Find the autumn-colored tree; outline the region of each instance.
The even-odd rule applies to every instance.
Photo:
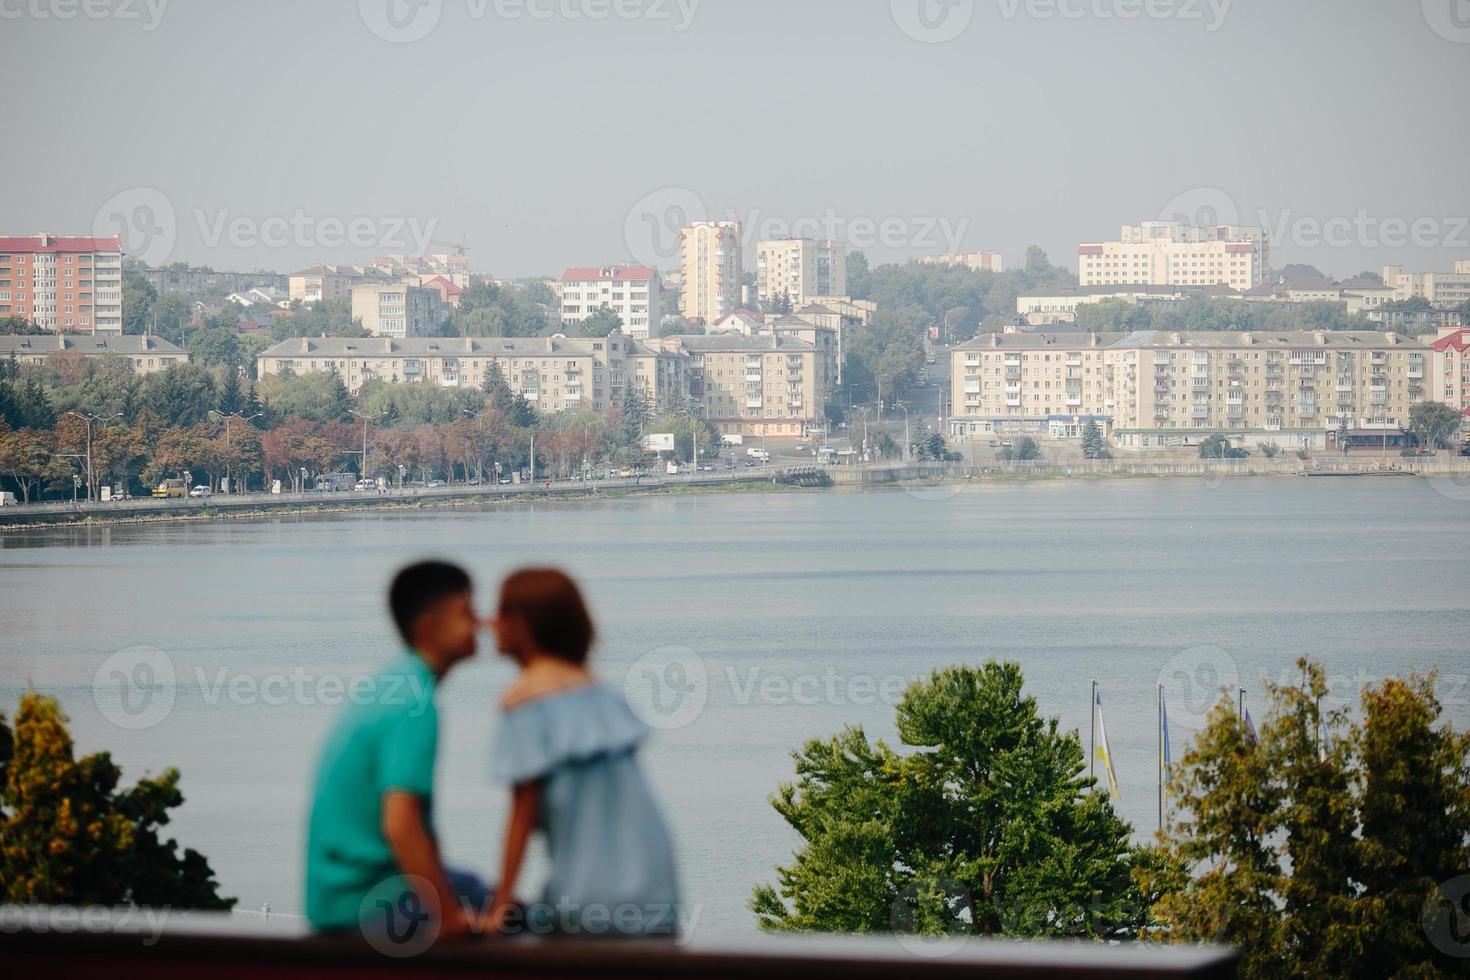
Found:
[[[268,473],[282,473],[296,492],[306,489],[302,473],[303,468],[309,474],[318,473],[335,462],[341,453],[320,435],[316,426],[301,419],[292,419],[268,431],[261,440]]]
[[[236,900],[222,897],[206,858],[189,848],[179,855],[176,841],[159,839],[159,828],[169,821],[168,811],[183,802],[177,769],[168,769],[159,777],[142,779],[131,789],[119,790],[120,769],[105,751],[76,759],[64,715],[54,699],[32,692],[22,696],[13,731],[0,713],[0,898],[13,903],[140,905],[186,909],[229,910]]]
[[[1363,934],[1361,976],[1470,974],[1470,937],[1462,931],[1467,917],[1464,895],[1453,896],[1447,925],[1439,922],[1438,887],[1470,874],[1470,736],[1441,722],[1441,707],[1431,677],[1390,678],[1362,692],[1363,722],[1355,736],[1361,786],[1359,802]],[[1452,957],[1429,941],[1428,928],[1454,928],[1460,956]]]
[[[11,478],[20,491],[23,502],[29,503],[44,483],[57,480],[72,471],[66,460],[56,456],[52,433],[31,429],[22,429],[18,431],[0,433],[0,471]]]
[[[1439,888],[1470,871],[1470,738],[1442,724],[1431,678],[1390,679],[1364,690],[1362,720],[1351,725],[1346,709],[1321,714],[1319,704],[1327,689],[1321,665],[1303,660],[1301,685],[1267,685],[1270,710],[1257,740],[1244,728],[1233,701],[1223,698],[1175,771],[1170,786],[1171,814],[1163,835],[1164,870],[1152,876],[1156,936],[1179,941],[1219,941],[1241,949],[1240,975],[1246,978],[1431,976],[1470,973],[1470,958],[1450,956],[1434,942],[1426,919]],[[1450,909],[1455,929],[1463,920],[1463,909]]]
[[[447,465],[447,458],[444,434],[438,426],[425,425],[414,429],[412,435],[414,464],[420,472],[420,479],[426,482],[435,474],[444,471]]]

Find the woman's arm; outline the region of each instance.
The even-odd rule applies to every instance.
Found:
[[[493,903],[487,917],[487,932],[492,935],[500,931],[505,924],[506,913],[514,905],[514,892],[529,837],[535,825],[538,813],[543,783],[538,780],[513,785],[509,824],[507,828],[500,878],[495,886]]]

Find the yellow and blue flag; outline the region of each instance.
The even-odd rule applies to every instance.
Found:
[[[1095,758],[1103,764],[1108,783],[1110,796],[1117,801],[1121,799],[1109,749],[1103,718],[1100,691],[1096,691],[1094,698],[1094,709],[1096,713],[1097,727],[1097,739],[1095,747]]]

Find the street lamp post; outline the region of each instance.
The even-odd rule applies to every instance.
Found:
[[[896,403],[896,406],[902,409],[904,413],[905,425],[905,441],[904,445],[905,451],[905,463],[910,462],[911,452],[910,441],[909,412],[905,403],[901,401]]]
[[[485,481],[484,457],[479,452],[479,445],[475,446],[475,479]],[[467,408],[460,408],[460,413],[465,414],[477,422],[488,408],[482,408],[478,411],[471,411]],[[368,458],[368,423],[363,422],[363,458]],[[469,458],[466,454],[465,463],[465,483],[469,482]],[[452,463],[450,469],[454,469]],[[474,433],[478,436],[479,432]]]
[[[699,471],[698,454],[698,428],[697,419],[692,406],[681,409],[679,413],[689,419],[691,429],[693,460],[692,458],[693,472],[697,477]],[[764,435],[763,437],[763,449],[764,447]]]
[[[227,446],[227,471],[226,480],[230,483],[231,491],[234,492],[235,484],[232,477],[232,462],[228,459],[228,455],[232,449],[232,439],[230,422],[232,418],[240,418],[239,412],[232,415],[227,415],[216,410],[210,410],[209,414],[218,416],[225,422]],[[255,419],[264,417],[263,413],[257,413],[242,420],[247,424]]]
[[[122,417],[122,412],[105,418],[100,416],[73,411],[67,413],[84,419],[86,423],[86,450],[87,500],[91,502],[93,495],[93,487],[94,475],[92,459],[92,445],[91,428],[92,422],[96,421],[103,424]]]
[[[366,466],[368,447],[368,425],[370,418],[374,420],[381,418],[388,414],[386,410],[375,416],[369,416],[364,413],[349,409],[350,414],[360,417],[363,422],[363,432],[359,479],[366,480]]]

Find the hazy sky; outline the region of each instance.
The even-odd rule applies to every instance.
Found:
[[[1178,211],[1273,227],[1273,264],[1304,260],[1340,277],[1391,262],[1430,271],[1470,255],[1470,115],[1470,4],[1463,0],[447,0],[0,0],[0,120],[6,139],[0,234],[107,232],[126,222],[131,250],[144,259],[287,271],[314,260],[360,261],[376,254],[417,251],[421,240],[468,241],[472,266],[502,275],[559,274],[563,267],[637,258],[670,267],[677,247],[665,228],[691,212],[746,219],[748,240],[789,230],[845,238],[879,261],[950,249],[999,249],[1013,261],[1033,242],[1074,270],[1077,242],[1116,237],[1119,225]]]

